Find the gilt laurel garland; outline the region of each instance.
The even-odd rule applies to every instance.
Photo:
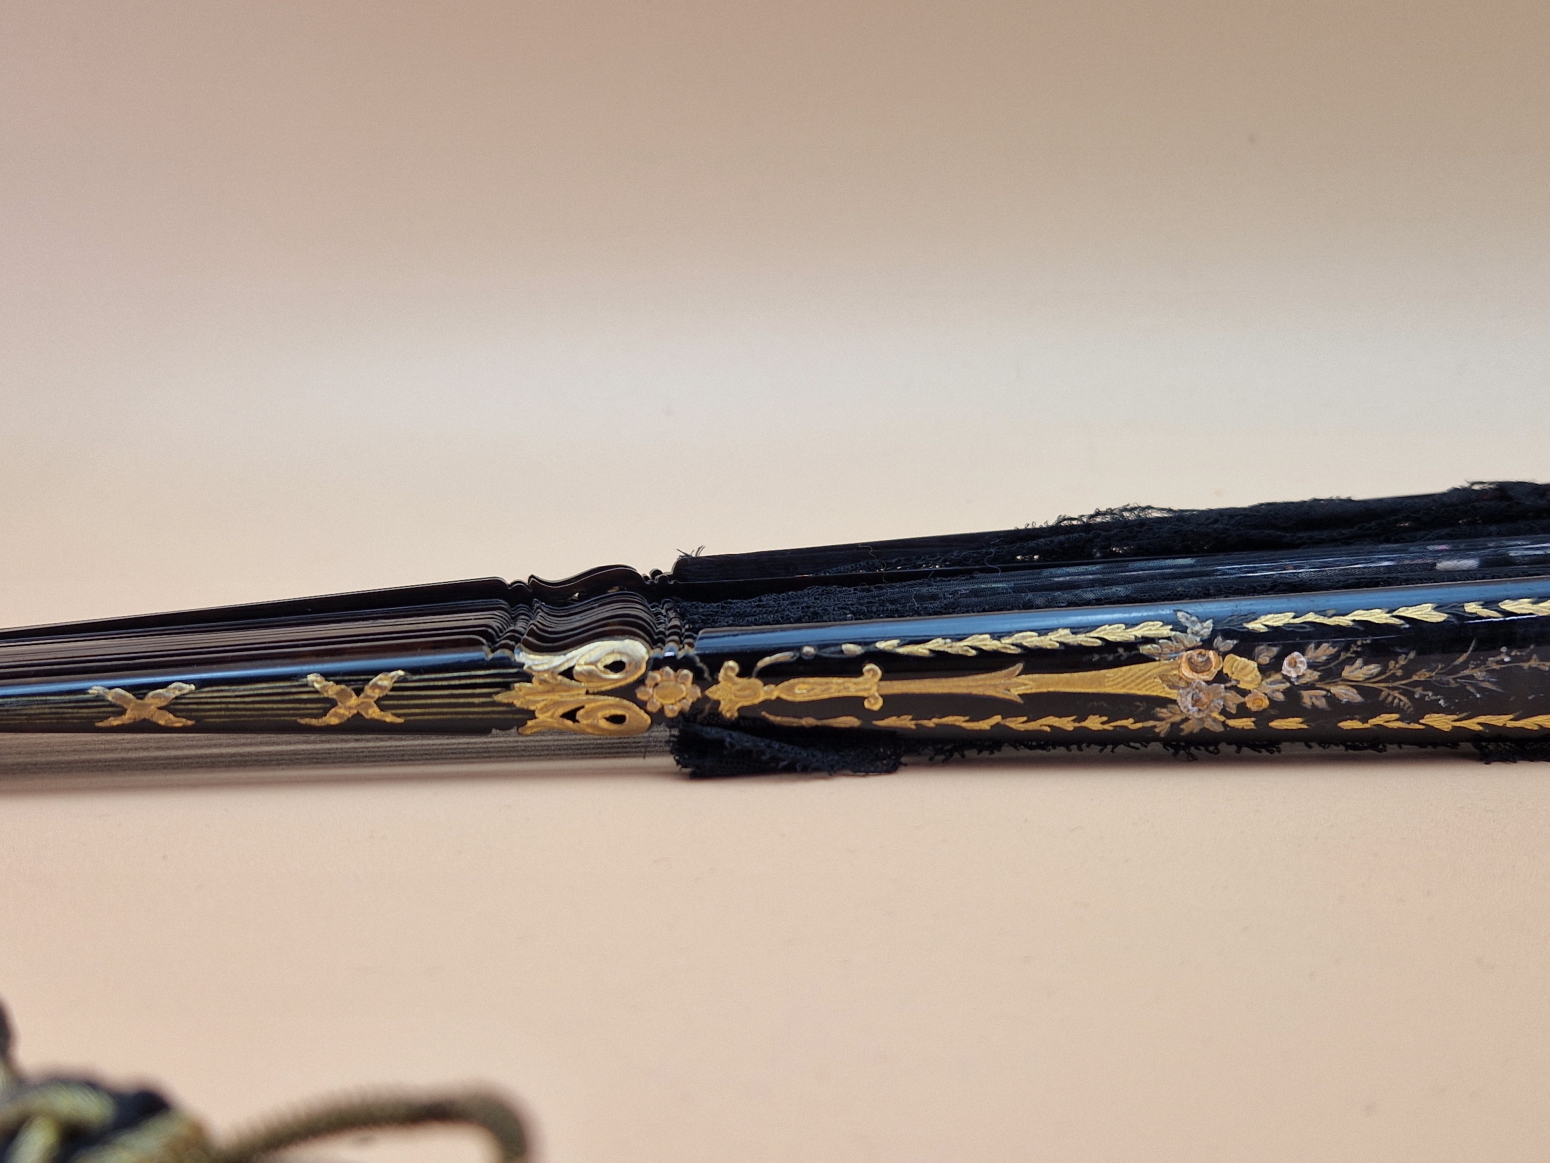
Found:
[[[1421,701],[1448,706],[1449,692],[1482,695],[1508,669],[1550,670],[1550,662],[1521,649],[1467,650],[1450,661],[1363,652],[1369,641],[1252,644],[1259,635],[1308,627],[1351,629],[1449,623],[1499,623],[1507,617],[1550,617],[1550,598],[1512,598],[1494,602],[1428,603],[1347,611],[1294,610],[1222,619],[1216,626],[1181,609],[1168,619],[912,640],[897,638],[839,645],[838,653],[859,663],[859,674],[801,676],[766,682],[761,670],[815,656],[820,648],[809,646],[763,658],[745,676],[737,660],[725,659],[709,683],[692,654],[660,659],[642,639],[612,637],[557,654],[516,652],[526,679],[488,697],[529,714],[516,728],[523,735],[552,731],[601,736],[631,736],[699,707],[731,720],[750,707],[855,699],[872,715],[787,715],[758,711],[768,723],[794,727],[875,728],[898,731],[950,728],[967,732],[1141,732],[1306,731],[1314,729],[1295,709],[1327,712],[1340,704],[1384,704],[1385,711],[1338,720],[1339,730],[1479,732],[1501,729],[1529,732],[1550,731],[1550,715],[1421,713]],[[1152,717],[884,713],[894,696],[973,697],[1020,705],[1028,695],[1057,693],[1159,700]],[[1149,658],[1100,669],[1027,672],[1018,659],[985,671],[934,675],[887,673],[887,658],[865,662],[864,654],[913,658],[1002,656],[1129,645]],[[303,681],[334,706],[294,721],[312,728],[331,728],[357,717],[391,725],[406,721],[391,709],[404,686],[420,689],[405,670],[380,672],[359,688],[311,673]],[[202,718],[206,692],[176,681],[140,695],[121,687],[94,686],[84,693],[113,704],[119,713],[96,721],[99,727],[189,728]]]
[[[1178,629],[1174,623],[1152,620],[1128,626],[1118,622],[1078,631],[1065,627],[1043,633],[1027,631],[1000,637],[982,633],[961,638],[936,637],[916,644],[896,638],[873,642],[872,650],[921,657],[943,654],[970,656],[983,652],[1016,653],[1031,649],[1051,650],[1071,646],[1092,647],[1171,637]],[[1290,611],[1267,614],[1236,624],[1231,628],[1260,633],[1287,626],[1314,625],[1349,628],[1365,625],[1405,626],[1407,620],[1431,623],[1449,622],[1455,615],[1437,608],[1437,603],[1425,603],[1391,609],[1359,609],[1346,614],[1315,611],[1302,612]],[[1497,603],[1501,610],[1513,615],[1550,616],[1550,600],[1508,599]],[[1479,602],[1468,602],[1460,610],[1478,618],[1499,619],[1506,615]],[[846,644],[846,653],[858,653],[861,648]]]

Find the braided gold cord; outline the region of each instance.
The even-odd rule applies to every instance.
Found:
[[[338,1099],[289,1117],[284,1117],[232,1141],[216,1154],[217,1163],[251,1163],[301,1143],[355,1131],[435,1125],[465,1125],[480,1128],[490,1136],[499,1163],[525,1163],[528,1143],[522,1122],[510,1105],[494,1095],[473,1092],[434,1097],[383,1095]]]
[[[272,1121],[217,1148],[200,1124],[184,1113],[167,1109],[69,1156],[71,1163],[261,1163],[279,1152],[301,1143],[358,1131],[437,1125],[466,1125],[484,1130],[494,1146],[496,1163],[526,1163],[527,1139],[522,1121],[512,1106],[491,1093],[470,1092],[433,1096],[383,1094],[341,1098]],[[29,1084],[13,1066],[9,1023],[0,1007],[0,1146],[5,1147],[0,1163],[57,1163],[72,1138],[100,1134],[113,1126],[116,1102],[109,1092],[86,1082],[63,1081]]]
[[[215,1154],[207,1134],[198,1122],[179,1111],[169,1110],[154,1116],[77,1155],[73,1163],[213,1163]]]
[[[62,1139],[62,1133],[58,1124],[47,1117],[34,1116],[23,1124],[17,1133],[7,1157],[7,1163],[49,1163],[57,1153]]]
[[[76,1082],[49,1082],[32,1085],[22,1083],[7,1061],[7,1074],[13,1085],[0,1092],[0,1138],[12,1137],[4,1163],[52,1163],[67,1137],[98,1132],[111,1125],[114,1113],[113,1099],[98,1088]]]
[[[63,1132],[89,1133],[107,1126],[113,1118],[114,1106],[112,1099],[98,1088],[75,1082],[49,1082],[39,1084],[18,1086],[6,1095],[6,1101],[0,1108],[0,1135],[10,1134],[29,1124],[40,1121],[53,1124]]]

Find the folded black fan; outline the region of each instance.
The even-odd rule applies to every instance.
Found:
[[[1326,500],[1195,511],[1125,508],[1023,529],[738,555],[681,557],[667,574],[607,566],[562,582],[488,580],[0,632],[0,731],[158,733],[515,734],[619,740],[667,726],[678,761],[699,775],[780,770],[889,771],[912,752],[943,756],[1010,746],[1235,745],[1267,750],[1291,742],[1354,747],[1471,742],[1485,757],[1535,758],[1550,730],[1550,608],[1550,486],[1494,482],[1432,495],[1360,501]]]

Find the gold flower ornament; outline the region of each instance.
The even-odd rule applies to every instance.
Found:
[[[694,673],[687,669],[677,670],[667,667],[651,671],[646,675],[643,684],[636,689],[636,698],[645,705],[647,711],[654,713],[660,710],[669,718],[675,717],[701,697],[700,688],[693,682]]]
[[[1186,680],[1198,680],[1207,682],[1216,676],[1223,663],[1222,657],[1217,651],[1206,648],[1197,648],[1184,651],[1179,656],[1179,674]]]

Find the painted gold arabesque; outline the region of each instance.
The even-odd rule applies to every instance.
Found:
[[[881,710],[886,696],[931,694],[977,696],[1020,702],[1024,694],[1063,692],[1102,695],[1136,695],[1173,699],[1175,691],[1163,682],[1163,676],[1176,670],[1176,664],[1156,662],[1083,672],[1023,674],[1021,662],[990,673],[919,678],[885,679],[878,664],[865,664],[859,676],[798,677],[770,685],[755,677],[743,677],[735,660],[722,665],[717,681],[705,694],[717,702],[722,717],[733,718],[744,708],[772,701],[809,702],[853,697],[862,699],[866,710]]]
[[[518,729],[518,734],[527,735],[554,730],[586,735],[627,736],[642,734],[652,726],[651,716],[633,701],[599,692],[610,691],[641,679],[650,661],[650,648],[639,639],[621,638],[594,642],[573,650],[556,654],[520,652],[518,658],[533,681],[514,684],[511,689],[493,696],[498,701],[532,712],[534,717]]]
[[[902,714],[873,720],[871,726],[899,730],[952,726],[965,731],[1148,730],[1166,733],[1171,723],[1222,729],[1256,730],[1259,720],[1233,711],[1262,712],[1294,689],[1305,705],[1325,710],[1328,701],[1363,702],[1363,690],[1395,698],[1400,679],[1359,657],[1341,657],[1338,679],[1307,665],[1338,653],[1330,644],[1311,646],[1309,657],[1295,651],[1284,660],[1283,669],[1296,662],[1301,669],[1265,676],[1259,666],[1278,648],[1260,646],[1253,657],[1231,653],[1233,641],[1219,637],[1208,645],[1211,623],[1179,610],[1183,631],[1165,622],[1114,623],[1079,632],[1064,628],[1039,635],[1031,631],[997,638],[984,633],[956,639],[940,637],[916,643],[894,638],[875,642],[873,649],[920,657],[1005,653],[1154,639],[1140,649],[1159,661],[1098,670],[1025,674],[1021,662],[989,673],[889,679],[877,663],[863,665],[859,675],[798,677],[768,683],[759,676],[765,666],[795,660],[794,651],[768,657],[744,677],[737,662],[727,660],[707,693],[724,717],[733,718],[746,708],[772,702],[802,703],[857,697],[868,711],[880,711],[890,695],[960,695],[1021,702],[1024,695],[1050,693],[1141,696],[1176,703],[1148,721],[1054,715],[1045,717],[944,715],[922,718]],[[1285,627],[1322,626],[1353,628],[1447,622],[1455,616],[1430,602],[1394,608],[1357,609],[1348,613],[1291,611],[1265,614],[1236,624],[1238,629],[1258,634]],[[1542,720],[1486,716],[1428,716],[1413,726],[1394,714],[1367,721],[1346,720],[1341,727],[1483,730],[1492,726],[1539,730]],[[1477,618],[1498,619],[1509,615],[1550,616],[1550,598],[1501,600],[1497,610],[1471,602],[1462,611]],[[850,716],[827,720],[761,714],[769,721],[791,725],[849,725]],[[1309,730],[1302,717],[1282,716],[1269,721],[1273,731]],[[1475,671],[1443,676],[1467,685]],[[1519,665],[1543,665],[1532,659]],[[1489,666],[1507,665],[1497,658]]]

